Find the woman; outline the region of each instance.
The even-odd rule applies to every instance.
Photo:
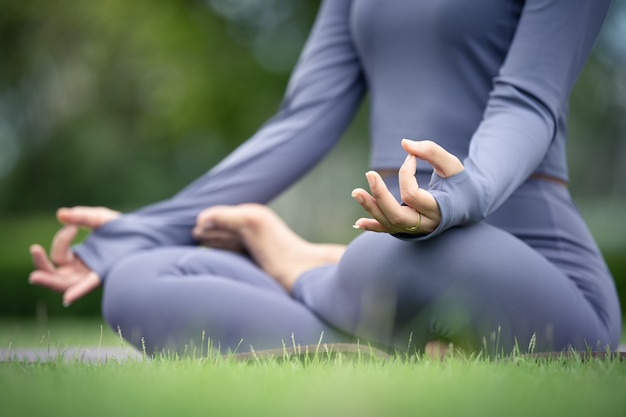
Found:
[[[536,350],[615,349],[621,333],[621,315],[611,275],[568,193],[565,151],[567,99],[586,60],[609,7],[609,0],[481,0],[469,2],[458,0],[326,0],[322,5],[313,29],[292,76],[280,111],[243,145],[213,169],[171,199],[120,217],[108,209],[77,208],[58,212],[60,220],[70,226],[60,231],[51,250],[52,264],[40,246],[31,249],[37,268],[30,281],[64,292],[64,302],[70,303],[104,281],[103,313],[107,321],[136,346],[143,340],[149,350],[180,349],[190,340],[199,344],[203,334],[222,350],[275,347],[294,338],[297,343],[316,343],[324,332],[324,341],[364,340],[383,347],[421,350],[450,343],[473,351],[506,352],[533,344]],[[371,171],[366,174],[371,193],[357,188],[352,195],[372,217],[358,220],[355,226],[366,231],[346,248],[311,244],[295,236],[268,208],[250,203],[265,204],[305,173],[330,150],[352,118],[366,90],[371,96]],[[77,224],[98,229],[73,251],[68,248]],[[209,250],[193,247],[199,242],[222,249]],[[401,141],[404,136],[433,141]],[[250,256],[231,250],[243,247]]]

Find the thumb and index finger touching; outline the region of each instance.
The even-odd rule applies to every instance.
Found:
[[[96,229],[120,216],[120,212],[104,207],[96,207],[76,206],[71,208],[61,208],[57,210],[57,218],[64,226],[58,230],[53,238],[50,253],[51,261],[58,265],[67,264],[76,259],[71,247],[72,243],[76,236],[80,227],[85,227],[92,230]],[[34,259],[41,257],[39,253],[43,251],[43,248],[38,248],[39,245],[32,245],[31,250]]]
[[[29,279],[31,283],[47,287],[53,290],[63,292],[63,303],[68,305],[100,285],[100,278],[97,273],[89,269],[74,253],[71,246],[77,234],[79,227],[85,227],[93,230],[99,228],[106,223],[119,217],[121,213],[104,207],[93,207],[77,206],[70,208],[62,208],[57,211],[57,219],[64,225],[54,236],[50,250],[50,258],[43,247],[38,244],[31,245],[30,251],[35,269],[30,275]]]
[[[100,227],[106,223],[119,217],[120,213],[105,207],[96,207],[77,206],[70,208],[61,208],[57,210],[57,219],[64,225],[55,235],[52,242],[50,253],[51,261],[57,264],[64,264],[72,262],[75,258],[70,246],[77,235],[79,227],[85,227],[92,230]],[[37,244],[32,246],[31,253],[34,249],[33,258],[37,257],[40,251]]]
[[[457,174],[463,171],[464,167],[461,161],[455,156],[436,143],[428,140],[416,141],[407,139],[403,139],[401,145],[406,152],[426,162],[432,166],[436,174],[443,178],[448,178]]]
[[[57,219],[64,225],[55,235],[53,239],[50,251],[50,257],[53,262],[58,265],[67,264],[77,259],[72,250],[71,245],[77,234],[80,227],[85,227],[92,230],[96,229],[111,221],[116,219],[121,216],[120,212],[104,207],[75,206],[71,208],[61,208],[57,210]],[[35,247],[33,258],[37,256],[38,251]]]
[[[439,216],[439,210],[438,206],[431,194],[420,187],[415,176],[417,165],[417,158],[432,166],[436,174],[443,178],[448,178],[462,172],[464,169],[463,165],[459,159],[439,145],[432,141],[425,140],[421,141],[415,141],[403,139],[401,143],[403,148],[408,154],[407,158],[399,170],[399,181],[401,197],[403,202],[426,216]]]

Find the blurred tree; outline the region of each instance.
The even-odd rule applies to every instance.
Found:
[[[0,214],[50,211],[63,204],[105,204],[123,208],[134,207],[170,195],[218,161],[238,143],[246,139],[277,107],[288,74],[296,58],[320,1],[309,0],[172,0],[154,3],[149,0],[88,2],[76,0],[0,0]],[[574,191],[577,196],[623,195],[626,190],[626,121],[626,70],[626,0],[616,0],[595,53],[573,95],[570,120],[571,138],[570,156]]]
[[[238,143],[244,140],[277,108],[288,73],[304,40],[316,8],[315,2],[300,0],[205,2],[189,0],[154,2],[148,0],[88,2],[73,0],[0,0],[0,157],[0,213],[52,210],[57,206],[75,204],[139,205],[170,195],[218,161]]]
[[[570,136],[569,156],[573,189],[575,195],[587,198],[609,197],[622,199],[626,194],[626,0],[615,0],[593,54],[580,79],[572,95],[569,120]]]

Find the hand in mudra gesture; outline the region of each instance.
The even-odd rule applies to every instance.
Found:
[[[403,139],[402,146],[408,155],[398,172],[401,198],[404,205],[397,201],[387,188],[381,176],[376,171],[370,171],[365,174],[370,188],[371,194],[359,187],[352,192],[353,197],[373,218],[360,218],[355,223],[355,227],[369,231],[391,233],[427,234],[436,229],[440,222],[441,216],[440,210],[434,198],[430,193],[419,186],[415,176],[418,158],[431,165],[440,177],[447,178],[458,174],[464,170],[463,165],[459,159],[432,141],[414,141]]]
[[[63,304],[67,306],[88,293],[100,285],[102,279],[78,258],[71,249],[71,245],[77,233],[79,227],[85,227],[93,230],[121,216],[119,212],[103,207],[80,207],[62,208],[57,211],[57,218],[64,225],[54,236],[50,251],[50,258],[42,246],[38,244],[33,244],[30,249],[35,269],[30,275],[29,282],[38,285],[63,293]]]

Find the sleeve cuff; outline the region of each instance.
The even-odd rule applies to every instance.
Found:
[[[428,190],[434,197],[439,207],[441,215],[440,223],[434,231],[423,235],[417,235],[406,233],[393,234],[393,236],[406,241],[419,241],[432,239],[450,228],[480,221],[485,217],[488,195],[485,187],[481,186],[479,182],[473,178],[467,170],[448,178],[443,178],[437,175],[433,174]]]

